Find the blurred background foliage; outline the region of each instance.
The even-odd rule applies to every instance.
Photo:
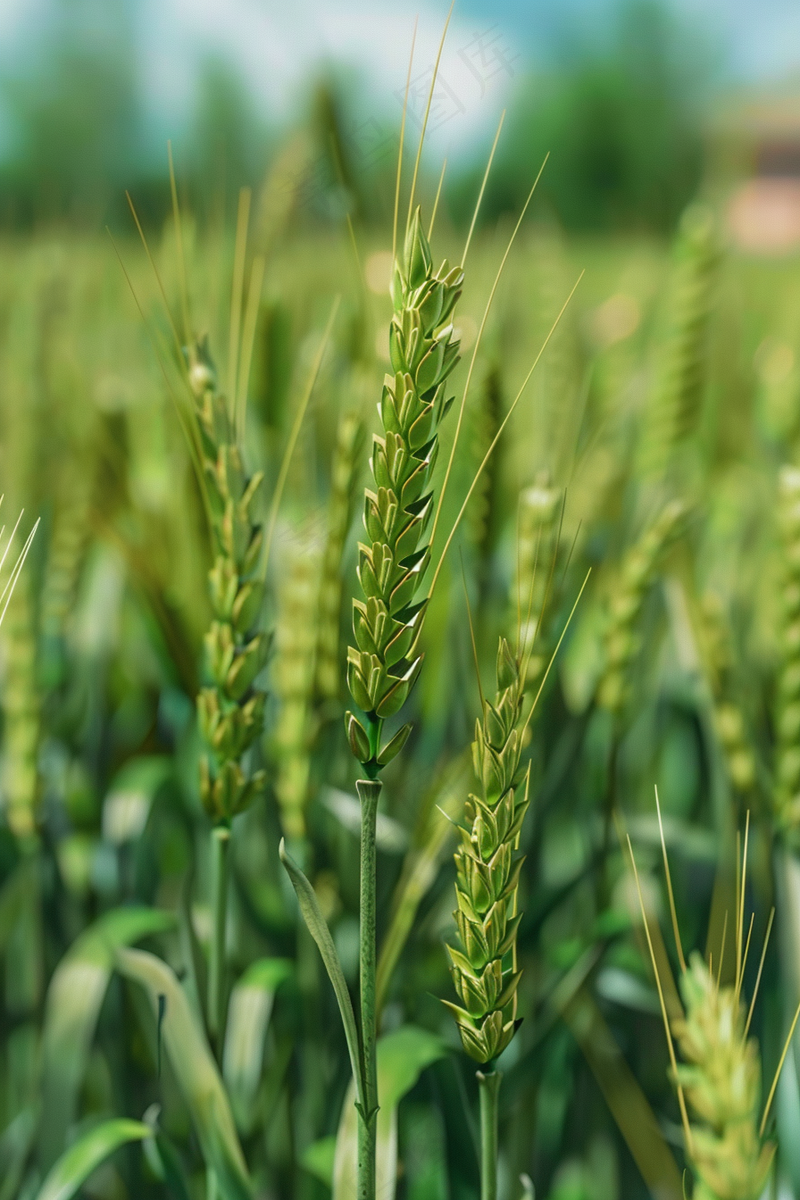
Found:
[[[277,858],[282,834],[312,879],[351,987],[357,971],[357,805],[343,727],[343,667],[374,407],[387,364],[393,152],[364,157],[349,135],[365,104],[363,79],[342,65],[311,77],[291,122],[270,121],[222,51],[202,60],[191,110],[174,143],[183,218],[179,247],[163,146],[135,49],[133,6],[55,0],[33,50],[0,72],[4,138],[0,175],[0,467],[5,513],[42,521],[2,629],[0,763],[0,1200],[35,1200],[64,1151],[81,1149],[71,1182],[88,1198],[221,1196],[347,1200],[348,1060],[331,991]],[[620,836],[631,832],[654,928],[667,911],[652,788],[659,785],[685,948],[711,949],[724,981],[733,977],[731,937],[721,946],[735,888],[736,836],[751,813],[747,906],[757,913],[744,993],[751,996],[772,901],[779,909],[752,1023],[767,1085],[800,984],[796,790],[798,774],[798,447],[800,412],[797,249],[755,254],[731,231],[709,144],[708,114],[724,76],[710,50],[662,7],[622,4],[598,37],[567,37],[548,63],[516,78],[457,317],[464,357],[453,387],[458,396],[511,222],[547,149],[549,165],[500,285],[480,350],[438,545],[581,269],[585,274],[480,482],[431,604],[408,749],[389,769],[379,839],[384,1169],[398,1200],[476,1200],[475,1083],[441,999],[453,995],[442,942],[452,934],[453,828],[471,785],[466,753],[481,704],[468,622],[471,612],[482,687],[490,686],[498,635],[537,637],[529,685],[538,688],[588,568],[593,572],[530,727],[531,810],[522,834],[521,1030],[503,1061],[502,1200],[623,1200],[682,1197],[683,1145],[655,988]],[[294,452],[278,517],[262,625],[275,634],[263,682],[268,716],[252,762],[268,772],[263,795],[232,823],[226,1032],[210,1047],[205,996],[212,921],[208,819],[200,802],[195,697],[204,678],[210,553],[202,500],[174,403],[179,374],[165,303],[181,331],[181,251],[185,255],[190,332],[206,333],[221,380],[228,376],[231,303],[263,259],[263,286],[255,291],[245,448],[248,471],[264,470],[263,522],[334,296],[342,301]],[[776,1100],[777,1195],[800,1197],[798,1071],[791,1055]],[[447,179],[434,245],[457,261],[481,169],[464,153]],[[252,188],[248,245],[236,293],[234,225],[241,186]],[[131,190],[158,274],[137,239],[124,191]],[[419,191],[430,213],[438,164],[426,164]],[[377,115],[376,144],[396,146],[393,121]],[[661,968],[676,958],[658,938]]]
[[[508,127],[483,210],[484,221],[519,207],[527,191],[528,166],[559,147],[542,189],[559,220],[568,228],[594,231],[637,228],[669,232],[702,176],[704,108],[721,76],[718,63],[688,18],[679,20],[656,0],[619,0],[598,34],[591,25],[565,23],[540,68],[515,71]],[[119,198],[126,188],[136,192],[145,215],[164,216],[169,199],[162,140],[157,138],[136,37],[135,8],[121,1],[107,5],[94,0],[51,0],[42,32],[27,52],[0,66],[0,105],[7,134],[0,160],[3,222],[16,227],[63,218],[90,227],[125,212]],[[278,145],[280,130],[255,102],[233,61],[209,49],[198,64],[191,108],[175,138],[186,181],[203,206],[234,197],[240,186],[257,183]],[[337,67],[319,86],[307,88],[306,105],[321,156],[330,159],[331,179],[352,192],[355,174],[341,145],[343,129],[375,104],[362,77]],[[482,145],[477,158],[463,151],[445,195],[455,221],[467,221],[485,155]],[[349,202],[364,211],[365,197],[352,195]],[[365,211],[374,218],[382,215],[373,202]],[[394,119],[379,118],[391,133]],[[338,125],[339,146],[330,140]]]

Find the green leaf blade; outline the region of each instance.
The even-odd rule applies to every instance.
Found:
[[[203,1031],[199,1026],[188,999],[172,969],[156,956],[143,951],[120,949],[116,956],[117,969],[127,978],[142,985],[148,994],[155,1016],[158,1012],[158,1000],[161,995],[166,999],[162,1028],[165,1049],[180,1089],[192,1117],[206,1164],[215,1171],[218,1187],[225,1200],[252,1200],[252,1188],[227,1095]]]
[[[60,1157],[47,1176],[36,1200],[70,1200],[93,1171],[108,1157],[123,1145],[150,1137],[152,1132],[148,1125],[130,1119],[118,1118],[104,1122],[85,1134]]]

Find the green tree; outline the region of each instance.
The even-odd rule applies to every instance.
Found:
[[[561,220],[570,228],[594,230],[634,227],[668,231],[698,186],[702,167],[701,119],[703,90],[701,64],[688,47],[697,40],[688,38],[657,0],[624,0],[609,27],[608,36],[575,42],[562,48],[560,66],[529,78],[513,111],[483,207],[487,218],[507,210],[518,210],[530,185],[530,179],[548,150],[552,154],[540,187]],[[452,202],[458,211],[461,194],[472,194],[462,181]]]

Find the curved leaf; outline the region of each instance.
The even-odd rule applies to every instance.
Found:
[[[249,1133],[253,1125],[255,1101],[261,1076],[265,1039],[276,990],[292,973],[292,965],[287,959],[265,958],[253,963],[232,989],[229,1003],[223,1059],[223,1073],[238,1128],[244,1133]]]
[[[30,1107],[21,1110],[10,1123],[0,1137],[0,1200],[11,1200],[17,1193],[27,1159],[34,1141],[39,1117],[37,1109]]]
[[[69,1128],[74,1118],[78,1095],[90,1051],[99,1014],[113,967],[113,957],[117,948],[169,929],[174,921],[169,913],[141,906],[127,906],[109,911],[79,936],[64,956],[54,972],[47,992],[43,1036],[43,1073],[42,1084],[43,1112],[40,1136],[40,1148],[45,1168],[52,1163],[64,1147]]]
[[[188,999],[172,969],[155,955],[142,951],[121,948],[116,955],[116,964],[120,972],[146,989],[156,1018],[159,1010],[159,998],[164,997],[162,1032],[165,1048],[177,1081],[194,1123],[206,1165],[214,1170],[221,1195],[229,1200],[252,1200],[252,1192],[247,1169],[232,1116],[229,1100],[203,1031],[200,1027]]]
[[[297,896],[301,912],[307,927],[318,947],[336,996],[344,1029],[351,1061],[351,1066],[359,1100],[363,1103],[366,1093],[360,1044],[351,998],[334,943],[312,887],[304,874],[287,853],[282,838],[279,849],[281,860],[289,875]]]
[[[37,1200],[70,1200],[88,1177],[107,1157],[124,1144],[150,1137],[152,1131],[148,1125],[129,1119],[120,1118],[106,1121],[87,1132],[59,1158],[49,1173],[37,1196]]]

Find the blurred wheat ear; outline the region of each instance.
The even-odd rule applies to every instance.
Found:
[[[8,822],[13,833],[24,841],[29,841],[36,832],[36,807],[38,783],[36,757],[39,738],[39,704],[36,692],[35,667],[36,650],[33,627],[32,591],[27,586],[18,587],[23,568],[39,524],[37,519],[10,568],[7,564],[23,515],[21,511],[13,528],[8,534],[5,525],[0,528],[0,625],[10,618],[6,625],[8,656],[6,667],[4,788]]]
[[[775,910],[770,915],[753,996],[747,1008],[741,990],[755,921],[753,913],[745,934],[745,895],[750,814],[745,829],[741,868],[737,867],[736,910],[733,921],[735,972],[733,985],[720,985],[728,921],[724,926],[716,967],[711,954],[707,963],[695,950],[686,962],[682,949],[660,808],[656,798],[667,890],[680,971],[680,990],[685,1013],[669,1019],[638,872],[629,837],[628,845],[650,957],[657,984],[672,1067],[672,1078],[679,1097],[687,1156],[695,1179],[696,1193],[706,1200],[758,1200],[767,1181],[777,1146],[764,1135],[777,1083],[800,1013],[798,1006],[759,1122],[758,1110],[761,1104],[761,1064],[757,1042],[748,1036]],[[683,1061],[677,1062],[675,1044],[680,1049]]]
[[[644,488],[660,487],[676,467],[675,455],[698,427],[706,378],[708,331],[713,308],[715,286],[721,257],[719,237],[711,209],[696,203],[684,213],[675,245],[673,270],[668,289],[663,334],[658,344],[653,385],[644,418],[638,450],[637,477]]]

